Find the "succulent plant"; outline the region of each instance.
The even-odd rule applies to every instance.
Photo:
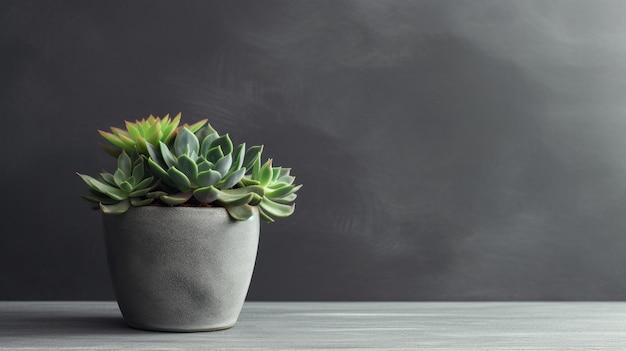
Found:
[[[187,128],[183,128],[176,137],[171,148],[163,142],[159,142],[159,147],[148,145],[148,153],[147,162],[153,174],[158,178],[167,189],[161,192],[155,193],[160,201],[168,205],[180,205],[193,199],[201,204],[219,203],[227,209],[235,219],[245,219],[253,214],[239,207],[250,203],[255,204],[261,201],[262,191],[260,187],[252,187],[235,188],[250,167],[259,157],[262,147],[256,146],[246,149],[245,143],[238,145],[235,149],[228,134],[220,136],[209,124],[195,134]]]
[[[77,173],[88,186],[91,194],[82,197],[107,214],[123,214],[132,206],[158,205],[175,206],[223,206],[235,220],[245,220],[253,216],[253,207],[258,207],[260,216],[267,221],[273,222],[275,218],[287,217],[294,212],[296,193],[303,185],[294,185],[295,177],[291,175],[289,168],[272,167],[272,158],[261,164],[262,145],[247,148],[245,143],[234,146],[228,134],[220,135],[205,119],[191,125],[185,124],[180,125],[181,113],[172,119],[167,115],[163,118],[151,116],[133,123],[126,121],[126,130],[112,127],[110,132],[99,132],[112,145],[100,144],[103,149],[117,158],[117,169],[113,174],[102,172],[99,179]]]
[[[170,119],[169,114],[162,118],[151,115],[146,119],[136,120],[134,123],[126,121],[126,130],[115,127],[111,127],[111,132],[99,131],[101,135],[113,145],[100,143],[100,147],[108,153],[117,158],[123,149],[130,155],[135,150],[141,154],[146,155],[148,154],[147,144],[158,146],[159,142],[170,143],[182,128],[186,128],[193,132],[199,130],[209,119],[204,119],[190,126],[186,124],[179,127],[181,116],[180,112],[174,119]]]
[[[291,168],[272,167],[272,159],[268,159],[262,166],[260,156],[255,163],[251,174],[242,179],[242,184],[249,187],[260,187],[262,190],[262,198],[259,203],[260,211],[260,215],[266,220],[270,222],[274,222],[273,217],[283,218],[291,215],[295,209],[295,204],[293,203],[297,197],[296,193],[303,185],[294,185],[295,177],[290,174]]]
[[[144,206],[151,203],[155,200],[147,196],[149,192],[155,188],[158,184],[153,177],[149,175],[145,166],[143,157],[135,154],[132,158],[123,150],[118,157],[118,168],[113,174],[104,172],[100,174],[100,179],[96,179],[90,176],[77,173],[81,178],[89,187],[91,194],[83,196],[83,198],[93,203],[95,209],[100,208],[104,213],[111,214],[120,214],[126,212],[130,206]]]

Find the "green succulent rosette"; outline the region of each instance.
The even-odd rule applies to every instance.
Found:
[[[90,202],[94,209],[99,209],[108,214],[123,214],[132,206],[160,205],[171,206],[223,206],[234,220],[246,220],[254,214],[254,207],[258,207],[261,218],[269,222],[289,216],[295,211],[296,192],[303,186],[294,184],[295,180],[290,168],[274,167],[271,159],[261,163],[262,146],[247,147],[245,143],[235,146],[228,134],[220,135],[205,119],[190,125],[181,123],[181,113],[172,119],[167,115],[163,118],[151,116],[140,121],[126,122],[126,130],[112,127],[110,132],[99,132],[110,144],[99,144],[103,149],[117,158],[117,170],[113,173],[101,172],[98,178],[77,173],[89,189],[90,193],[82,197]]]
[[[237,219],[246,219],[253,214],[240,207],[261,200],[261,189],[257,187],[236,187],[244,176],[247,170],[259,157],[262,147],[257,146],[246,149],[245,143],[239,145],[235,148],[228,134],[220,135],[209,125],[205,125],[197,134],[184,127],[176,137],[171,147],[161,141],[158,147],[148,145],[148,153],[147,162],[153,174],[160,179],[166,190],[154,194],[160,201],[168,205],[179,205],[194,200],[200,204],[207,204],[216,203],[224,207]]]
[[[144,206],[151,203],[155,200],[147,195],[158,185],[158,181],[147,172],[144,162],[144,158],[136,155],[132,158],[123,150],[118,157],[118,168],[113,174],[104,172],[100,174],[100,178],[96,179],[90,176],[77,173],[80,177],[88,186],[91,194],[82,197],[92,203],[96,209],[101,209],[104,213],[111,214],[120,214],[125,212],[132,206]]]

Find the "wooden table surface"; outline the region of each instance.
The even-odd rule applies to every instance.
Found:
[[[146,350],[403,350],[626,350],[626,302],[247,302],[235,327],[226,331],[193,333],[170,333],[142,331],[126,327],[115,302],[0,302],[0,349],[107,350],[139,349]]]

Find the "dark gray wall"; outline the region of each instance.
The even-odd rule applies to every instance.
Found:
[[[0,3],[0,58],[1,172],[0,299],[113,299],[103,248],[101,217],[78,197],[86,190],[74,172],[95,173],[114,164],[96,145],[100,138],[95,130],[122,125],[124,121],[182,111],[188,122],[207,117],[219,131],[230,133],[236,141],[264,145],[277,164],[291,166],[302,184],[297,212],[288,219],[262,226],[262,240],[249,300],[445,300],[624,299],[626,295],[626,61],[626,4],[622,1],[356,1],[5,1]]]

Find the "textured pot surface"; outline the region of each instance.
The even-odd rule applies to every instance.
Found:
[[[256,258],[259,236],[259,219],[258,212],[247,221],[236,221],[230,218],[224,208],[165,207],[146,206],[131,209],[123,215],[104,215],[105,241],[110,272],[119,307],[127,324],[136,328],[166,331],[206,331],[224,329],[234,326],[242,307],[249,287]]]

